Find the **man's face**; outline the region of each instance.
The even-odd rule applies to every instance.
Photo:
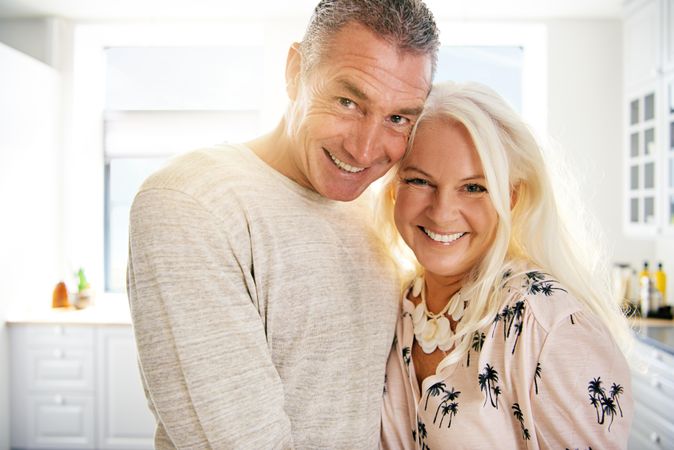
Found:
[[[333,37],[321,60],[302,86],[298,86],[294,101],[300,101],[299,124],[292,139],[290,177],[330,199],[344,201],[354,200],[374,181],[384,175],[403,155],[411,129],[421,111],[431,84],[431,56],[399,52],[397,48],[359,24],[353,23],[345,26]]]

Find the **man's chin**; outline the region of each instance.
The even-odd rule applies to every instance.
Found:
[[[326,187],[319,192],[322,196],[330,200],[346,202],[352,201],[356,199],[364,192],[367,187],[367,185],[364,186],[360,185],[358,186],[340,186]]]

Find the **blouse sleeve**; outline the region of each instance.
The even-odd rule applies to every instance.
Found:
[[[385,450],[410,450],[416,447],[412,438],[413,429],[412,424],[415,416],[414,405],[410,402],[411,390],[407,376],[407,367],[403,360],[400,347],[394,342],[391,348],[387,364],[385,386],[383,396],[381,432],[381,448]]]
[[[541,448],[583,449],[594,448],[626,449],[633,414],[633,404],[629,369],[625,358],[606,328],[595,318],[581,311],[565,317],[552,327],[542,348],[531,393],[532,419]]]

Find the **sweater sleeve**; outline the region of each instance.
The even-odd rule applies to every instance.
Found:
[[[531,392],[532,418],[541,448],[560,448],[577,449],[600,448],[622,449],[626,447],[633,415],[633,404],[629,369],[625,358],[603,325],[596,318],[581,312],[563,318],[550,331],[540,354],[538,374]]]
[[[256,306],[252,283],[252,264],[249,253],[250,243],[243,214],[234,210],[227,224],[211,214],[192,198],[182,193],[166,189],[151,189],[139,193],[132,206],[129,239],[128,292],[141,370],[149,401],[157,420],[158,448],[170,448],[167,441],[177,448],[292,448],[291,423],[284,410],[284,395],[282,383],[272,362],[266,339],[264,325]]]

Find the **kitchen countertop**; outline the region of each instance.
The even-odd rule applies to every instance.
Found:
[[[66,325],[70,324],[81,325],[131,325],[131,319],[127,300],[125,296],[108,297],[99,298],[89,307],[79,310],[73,307],[65,308],[54,308],[32,305],[23,307],[18,305],[11,306],[7,312],[5,320],[8,325],[19,324],[59,324]]]
[[[657,348],[674,356],[674,320],[650,319],[640,320],[634,321],[633,325],[636,337],[641,341],[647,344]]]

